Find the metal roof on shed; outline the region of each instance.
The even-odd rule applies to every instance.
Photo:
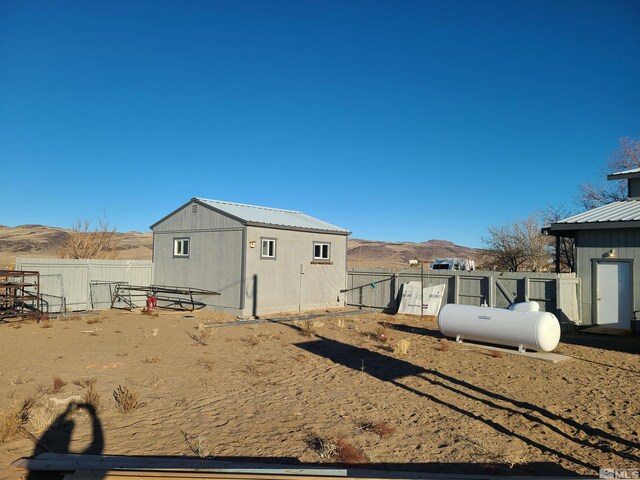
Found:
[[[615,202],[581,213],[556,222],[552,225],[561,225],[601,223],[640,221],[640,201],[628,199],[626,200]]]
[[[288,210],[252,205],[200,198],[193,198],[198,202],[205,205],[227,214],[247,224],[256,225],[276,226],[280,227],[307,230],[315,230],[340,233],[341,234],[351,234],[348,230],[339,227],[323,221],[299,211]]]

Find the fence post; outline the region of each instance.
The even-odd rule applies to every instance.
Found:
[[[454,298],[454,304],[459,304],[459,292],[460,288],[459,282],[460,284],[459,276],[457,271],[454,271],[454,290],[453,294]]]
[[[495,298],[496,294],[495,289],[496,289],[495,280],[493,273],[491,273],[488,278],[489,285],[488,286],[488,297],[487,302],[489,307],[494,307],[495,303]]]
[[[399,288],[398,283],[399,278],[397,272],[397,270],[395,270],[392,276],[392,286],[391,291],[393,296],[393,300],[392,303],[395,310],[397,311],[398,306],[397,301]]]

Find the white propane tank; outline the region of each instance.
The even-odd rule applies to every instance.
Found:
[[[523,312],[527,312],[538,311],[540,310],[540,306],[537,302],[533,301],[525,301],[527,302],[514,303],[508,306],[507,309],[512,311]]]
[[[438,318],[438,326],[441,333],[448,337],[454,337],[458,340],[469,340],[518,347],[521,351],[525,349],[550,352],[559,344],[561,330],[556,316],[548,312],[533,311],[529,312],[512,311],[507,309],[471,306],[467,305],[447,304],[440,311]]]

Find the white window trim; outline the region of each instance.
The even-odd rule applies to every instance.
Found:
[[[313,260],[316,261],[327,261],[327,262],[331,260],[331,243],[329,242],[313,242]],[[327,248],[327,255],[326,257],[322,256],[322,251],[323,249],[321,247],[321,256],[316,256],[316,246],[326,246]]]
[[[261,238],[260,247],[260,255],[261,259],[275,260],[277,255],[277,239],[275,238],[263,237],[265,238]],[[264,252],[264,246],[265,242],[273,242],[273,255],[265,255]]]
[[[190,237],[182,237],[178,238],[173,238],[173,254],[174,258],[189,258],[191,252],[190,243]],[[187,246],[187,254],[182,253],[178,253],[179,249],[179,245],[184,252],[184,247],[185,241]]]

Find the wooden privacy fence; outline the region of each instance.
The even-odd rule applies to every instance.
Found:
[[[449,303],[482,306],[506,307],[512,303],[530,300],[538,302],[542,310],[554,313],[563,322],[581,323],[580,306],[580,279],[573,274],[565,274],[526,272],[502,272],[480,271],[470,272],[425,270],[422,280],[425,288],[442,284],[446,285],[443,305]],[[347,289],[345,301],[346,305],[392,313],[396,312],[399,303],[402,283],[421,282],[421,270],[348,270],[347,275]]]
[[[91,294],[96,292],[95,286],[114,283],[129,283],[135,285],[150,285],[152,281],[152,262],[148,260],[124,260],[66,259],[16,258],[16,266],[17,270],[31,270],[40,272],[41,276],[46,275],[58,275],[61,279],[60,289],[66,305],[66,309],[70,311],[88,310],[92,308],[92,301]],[[102,302],[105,306],[98,305],[94,308],[109,308],[111,304],[110,296]]]

